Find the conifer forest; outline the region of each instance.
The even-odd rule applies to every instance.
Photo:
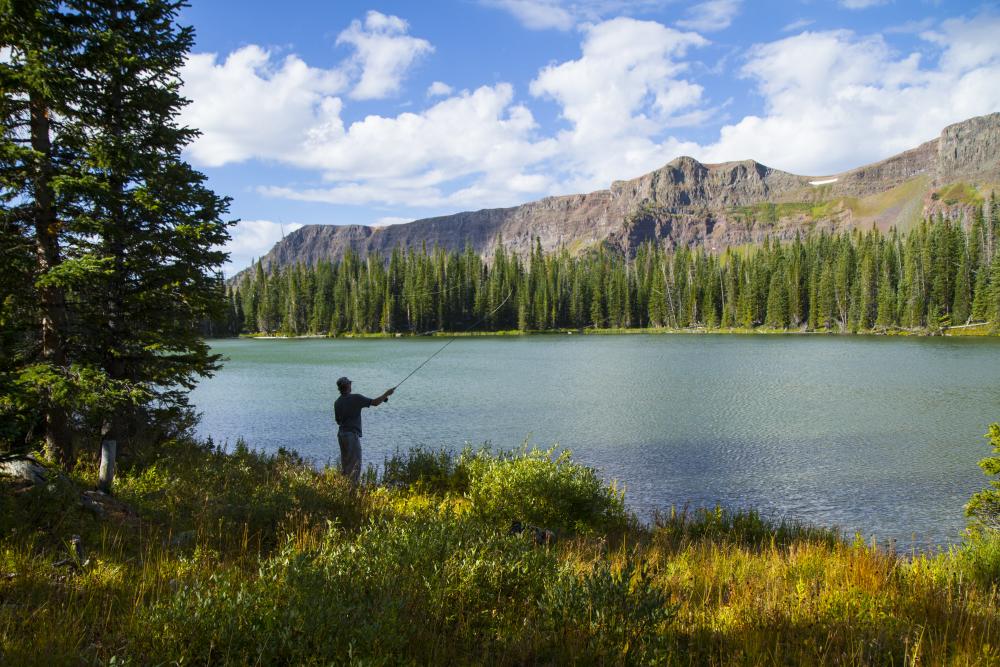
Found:
[[[528,258],[512,254],[499,242],[491,258],[483,259],[468,248],[462,253],[437,248],[362,258],[349,252],[340,260],[268,270],[258,263],[230,287],[228,319],[212,324],[216,336],[242,332],[292,336],[453,331],[537,331],[592,328],[747,329],[855,332],[899,330],[930,333],[971,323],[994,323],[1000,319],[1000,208],[994,195],[969,217],[925,219],[907,232],[874,229],[798,235],[791,241],[766,241],[762,246],[730,248],[719,254],[700,249],[641,246],[633,259],[603,248],[574,257],[567,250],[545,254],[538,242]]]

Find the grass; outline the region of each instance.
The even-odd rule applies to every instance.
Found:
[[[886,191],[858,199],[854,198],[845,200],[846,205],[857,218],[875,218],[891,211],[897,212],[887,223],[901,230],[909,229],[922,219],[923,199],[930,184],[930,176],[918,176]]]
[[[95,482],[94,466],[82,464],[71,478],[25,491],[4,481],[0,498],[0,664],[526,664],[809,665],[832,664],[997,664],[1000,660],[1000,538],[984,534],[944,554],[898,557],[859,541],[847,543],[834,531],[719,510],[667,511],[650,525],[640,525],[625,511],[622,494],[564,452],[467,450],[458,454],[421,448],[402,452],[386,461],[382,480],[370,470],[361,489],[354,489],[334,470],[316,470],[288,451],[266,456],[239,446],[231,453],[190,442],[173,442],[121,471],[116,496],[139,515],[92,515],[77,504],[80,489]],[[513,519],[550,529],[559,537],[554,545],[537,544],[530,530],[516,535],[508,529]],[[83,537],[86,566],[57,567],[73,534]]]
[[[894,213],[887,223],[906,230],[920,220],[924,195],[930,184],[930,177],[918,176],[884,192],[861,198],[855,197],[834,197],[831,185],[814,186],[808,193],[808,201],[773,203],[766,202],[732,209],[731,213],[741,219],[765,225],[774,225],[783,220],[796,219],[808,222],[815,222],[831,218],[846,210],[856,218],[865,219],[876,218],[890,212]],[[983,200],[975,189],[968,185],[959,183],[948,187],[935,195],[949,205],[959,203],[972,204]]]
[[[932,198],[936,200],[939,199],[949,206],[959,204],[971,206],[981,206],[984,202],[984,197],[974,186],[963,182],[956,182],[940,189],[932,194]]]
[[[772,225],[783,219],[807,217],[813,219],[821,216],[814,215],[814,209],[824,207],[827,203],[792,202],[778,203],[762,202],[753,205],[734,208],[731,213],[744,220]]]

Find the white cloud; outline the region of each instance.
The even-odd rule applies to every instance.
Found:
[[[540,150],[529,141],[536,122],[526,106],[513,103],[514,92],[511,84],[501,83],[443,99],[420,113],[406,112],[393,117],[371,115],[346,127],[339,118],[312,129],[306,151],[295,158],[301,165],[322,169],[329,179],[382,179],[426,177],[432,185],[473,173],[486,172],[537,159]]]
[[[1000,15],[982,15],[973,20],[953,19],[944,22],[940,31],[927,31],[920,33],[923,39],[943,47],[945,51],[941,60],[942,69],[953,71],[966,70],[997,61],[1000,57],[1000,40],[997,35],[1000,28]]]
[[[569,30],[574,26],[575,20],[572,14],[565,8],[559,0],[485,0],[486,4],[500,8],[509,12],[526,27],[533,30],[555,29],[560,30]]]
[[[809,26],[816,22],[812,19],[800,19],[787,24],[782,29],[783,32],[793,32]]]
[[[876,6],[887,4],[890,0],[840,0],[839,5],[848,9],[864,9]]]
[[[933,18],[928,17],[920,20],[912,20],[885,28],[882,33],[889,34],[915,34],[924,32],[931,29],[936,23]]]
[[[393,216],[386,216],[377,219],[374,221],[373,226],[378,227],[382,227],[408,223],[413,221],[413,218]]]
[[[183,95],[193,102],[183,110],[181,119],[186,125],[200,129],[203,134],[188,147],[188,155],[197,163],[207,166],[218,166],[255,157],[273,158],[304,141],[306,129],[321,122],[326,114],[339,115],[340,101],[334,95],[344,90],[348,82],[342,71],[311,68],[293,54],[279,60],[275,54],[252,44],[232,53],[221,63],[216,54],[192,54],[182,69]]]
[[[628,16],[648,10],[660,9],[675,0],[479,0],[482,5],[498,8],[512,14],[526,29],[539,30],[553,29],[567,31],[582,24],[597,23],[610,16]]]
[[[580,58],[544,68],[530,85],[531,94],[552,99],[560,105],[562,117],[569,122],[571,128],[559,134],[562,167],[576,172],[567,187],[605,187],[612,179],[637,175],[664,162],[663,148],[655,142],[656,135],[681,118],[678,112],[697,109],[702,102],[702,86],[679,77],[687,67],[680,60],[690,48],[708,44],[705,39],[694,33],[680,32],[654,22],[618,18],[587,28]]]
[[[848,31],[809,32],[753,48],[742,74],[754,81],[765,102],[764,114],[746,117],[721,129],[719,142],[705,147],[702,157],[715,161],[753,158],[782,169],[812,175],[834,173],[886,157],[934,138],[945,125],[1000,109],[1000,46],[993,37],[1000,32],[1000,18],[984,15],[968,20],[945,21],[941,32],[924,36],[943,49],[937,67],[924,67],[919,53],[896,54],[880,36],[860,36]]]
[[[281,223],[265,220],[242,220],[232,229],[230,242],[225,246],[225,250],[230,253],[230,259],[225,268],[228,275],[249,266],[252,261],[263,256],[279,241],[286,235],[302,227],[300,223]]]
[[[349,95],[354,99],[380,99],[396,93],[405,74],[418,58],[435,50],[428,41],[407,35],[408,23],[397,16],[388,16],[375,11],[369,11],[363,24],[357,19],[337,37],[337,44],[351,44],[356,51],[348,66],[351,71],[360,71],[360,79]]]
[[[320,170],[331,187],[302,189],[270,186],[259,189],[266,195],[332,203],[361,205],[381,202],[398,205],[431,206],[474,204],[471,193],[480,191],[489,203],[508,204],[524,191],[524,183],[540,183],[527,169],[555,153],[555,141],[533,139],[537,124],[527,107],[513,103],[514,93],[511,84],[501,83],[443,99],[420,113],[406,112],[393,117],[371,115],[346,127],[337,114],[310,129],[305,144],[282,155],[281,160],[301,167]],[[458,182],[476,178],[475,190]]]
[[[202,134],[187,150],[189,157],[201,165],[214,166],[255,158],[284,160],[308,144],[316,129],[338,124],[343,102],[339,96],[347,92],[354,100],[389,96],[398,89],[406,72],[418,57],[434,50],[428,42],[406,35],[407,23],[400,18],[369,11],[363,23],[355,21],[338,36],[338,43],[352,45],[355,53],[344,63],[329,69],[310,67],[294,54],[282,58],[277,52],[253,44],[237,49],[221,61],[216,54],[192,54],[182,69],[183,94],[193,102],[182,111],[182,123],[201,129]]]
[[[426,93],[428,97],[437,97],[450,95],[453,91],[452,87],[447,84],[440,81],[434,81],[428,88]]]
[[[707,0],[689,8],[686,13],[688,18],[677,21],[677,25],[684,28],[706,32],[718,31],[729,27],[741,8],[742,0]]]

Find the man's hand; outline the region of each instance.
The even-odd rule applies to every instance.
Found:
[[[394,393],[395,388],[391,388],[386,390],[383,394],[376,399],[373,400],[373,405],[378,405],[384,402],[388,402],[388,397]]]

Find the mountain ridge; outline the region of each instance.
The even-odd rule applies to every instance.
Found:
[[[937,138],[885,159],[832,175],[803,176],[773,168],[752,159],[705,164],[689,156],[678,156],[662,167],[633,179],[613,181],[609,188],[588,193],[551,196],[512,207],[466,211],[383,227],[356,225],[305,225],[278,242],[259,262],[265,268],[340,258],[349,249],[363,257],[376,252],[386,257],[393,248],[418,249],[423,245],[461,251],[469,243],[478,254],[490,255],[499,239],[512,252],[526,252],[537,238],[546,252],[567,247],[572,253],[601,244],[629,254],[647,240],[672,247],[704,245],[713,250],[762,241],[764,237],[787,239],[799,232],[869,226],[906,226],[924,214],[965,210],[1000,184],[1000,112],[972,118],[945,127]]]

